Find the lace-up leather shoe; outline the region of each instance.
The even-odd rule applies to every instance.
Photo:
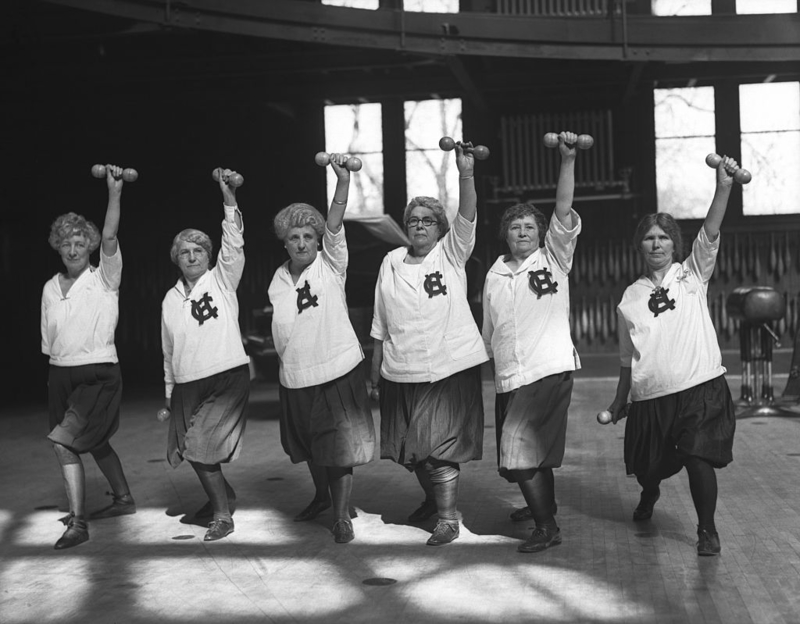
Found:
[[[435,528],[431,536],[427,541],[427,545],[436,546],[444,545],[453,541],[459,537],[460,533],[460,526],[458,521],[452,521],[438,520]]]
[[[527,541],[522,544],[518,547],[518,552],[525,553],[530,553],[539,552],[553,546],[560,544],[562,540],[560,529],[556,527],[549,529],[545,527],[536,527]]]
[[[331,507],[331,501],[317,500],[315,499],[303,510],[292,519],[296,522],[309,521],[314,519],[321,513]]]
[[[226,537],[234,531],[234,524],[232,520],[230,521],[220,519],[216,519],[211,522],[207,531],[204,537],[204,541],[215,541]]]
[[[719,555],[721,551],[721,547],[718,533],[715,531],[710,531],[703,529],[698,529],[698,533],[697,552],[699,556],[714,556]]]
[[[87,522],[81,517],[72,516],[67,523],[67,528],[63,535],[55,544],[54,549],[59,550],[71,548],[89,540],[89,535]]]
[[[90,514],[89,519],[101,519],[114,517],[124,515],[136,514],[136,508],[135,501],[129,493],[119,497],[112,494],[112,503],[106,507],[103,508]]]
[[[425,499],[417,509],[408,516],[408,523],[419,523],[425,521],[437,513],[438,509],[435,501]]]
[[[657,490],[654,496],[652,495],[648,495],[643,491],[640,497],[639,503],[633,513],[633,521],[641,521],[649,519],[652,517],[655,504],[660,499],[660,490]]]
[[[351,521],[343,519],[337,520],[333,526],[332,531],[335,543],[347,543],[353,540],[355,536],[353,527]]]

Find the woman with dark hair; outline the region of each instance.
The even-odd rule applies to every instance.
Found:
[[[92,514],[90,520],[136,513],[136,509],[118,455],[108,442],[118,428],[122,388],[122,381],[114,337],[119,315],[118,307],[122,268],[122,258],[117,238],[123,182],[121,167],[105,165],[108,201],[102,235],[93,223],[72,212],[59,216],[51,227],[49,243],[59,254],[66,270],[57,274],[45,284],[42,295],[41,316],[42,352],[49,357],[48,397],[51,432],[49,436],[62,471],[70,513],[60,520],[68,527],[54,549],[66,549],[87,541],[89,537],[85,508],[85,473],[80,454],[91,453],[112,488],[113,500],[111,505]],[[90,254],[100,246],[99,267],[90,266]]]
[[[564,455],[568,412],[573,385],[572,372],[580,368],[580,362],[571,338],[569,320],[569,274],[581,225],[580,217],[572,208],[577,134],[563,131],[559,136],[560,167],[554,212],[549,224],[542,213],[530,203],[516,205],[507,209],[500,220],[500,238],[508,245],[509,253],[499,257],[488,272],[484,287],[483,339],[494,366],[496,393],[495,414],[499,473],[510,482],[517,483],[528,506],[511,514],[512,520],[534,519],[535,527],[529,539],[518,547],[518,552],[537,552],[561,543],[562,537],[554,516],[556,510],[553,469],[561,466]]]
[[[336,543],[348,543],[355,538],[349,507],[354,466],[364,465],[373,459],[375,443],[374,427],[363,365],[364,354],[349,318],[345,292],[346,273],[349,259],[343,221],[349,190],[350,172],[345,166],[346,156],[330,154],[330,164],[338,179],[326,221],[316,209],[306,203],[294,203],[281,210],[274,219],[275,232],[286,248],[290,259],[275,271],[268,293],[273,309],[272,334],[280,361],[279,390],[282,410],[280,424],[282,446],[293,463],[307,462],[315,488],[315,497],[308,506],[295,517],[295,521],[310,521],[333,504],[334,522],[331,530]]]
[[[381,457],[395,461],[415,473],[425,493],[423,504],[409,516],[409,522],[421,522],[438,513],[438,522],[427,544],[436,546],[452,542],[460,533],[457,509],[457,498],[460,463],[482,458],[483,418],[480,365],[488,359],[467,300],[465,265],[474,248],[477,208],[477,200],[473,176],[474,156],[460,144],[455,147],[460,183],[459,209],[453,223],[449,224],[442,204],[431,197],[415,197],[405,208],[403,220],[411,246],[394,249],[383,259],[376,286],[375,305],[371,334],[375,341],[372,364],[372,386],[380,401],[381,417]]]
[[[704,222],[694,242],[691,254],[684,260],[679,226],[669,214],[663,213],[645,216],[636,229],[632,242],[643,261],[645,273],[625,291],[617,309],[621,367],[616,395],[609,409],[614,423],[627,415],[624,454],[627,473],[635,475],[642,488],[640,500],[633,514],[634,522],[650,519],[660,494],[660,482],[685,468],[698,519],[698,555],[705,556],[719,555],[721,548],[714,520],[717,497],[716,470],[731,462],[735,423],[734,405],[724,374],[717,337],[708,309],[707,292],[720,245],[720,231],[737,165],[735,159],[724,157],[716,169],[716,190]]]
[[[224,203],[221,248],[214,266],[210,266],[213,248],[209,236],[197,229],[186,229],[175,235],[169,256],[180,270],[181,276],[162,301],[161,330],[166,392],[166,406],[170,411],[167,459],[175,469],[185,458],[194,469],[209,500],[194,516],[198,519],[211,519],[203,541],[216,541],[234,532],[235,492],[222,473],[221,464],[235,460],[240,454],[246,422],[245,410],[249,396],[249,359],[244,350],[238,321],[239,305],[236,292],[245,265],[242,215],[235,200],[235,187],[226,183],[236,172],[220,170],[219,185]]]

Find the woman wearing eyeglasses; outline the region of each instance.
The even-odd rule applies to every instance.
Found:
[[[448,223],[444,208],[438,200],[428,197],[415,197],[404,210],[403,221],[411,245],[393,250],[384,258],[376,285],[375,306],[371,335],[375,340],[371,378],[374,396],[379,397],[381,413],[381,457],[395,461],[415,473],[425,493],[425,500],[409,517],[409,523],[421,522],[438,513],[438,522],[427,544],[437,546],[451,542],[459,536],[457,498],[460,464],[482,457],[484,417],[481,390],[480,365],[488,359],[482,339],[468,304],[465,265],[474,248],[477,210],[477,199],[473,177],[474,157],[463,149],[470,144],[455,147],[460,189],[459,210],[452,224]]]

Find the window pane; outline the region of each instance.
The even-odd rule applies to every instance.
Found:
[[[459,0],[404,0],[404,10],[411,12],[423,12],[446,13],[459,13]]]
[[[321,0],[321,4],[326,5],[373,10],[377,10],[379,7],[379,0]]]
[[[654,89],[654,103],[656,146],[656,178],[658,211],[671,213],[676,219],[704,218],[710,204],[714,180],[704,162],[706,155],[715,151],[714,87],[700,87],[702,88]]]
[[[382,215],[384,210],[383,191],[382,122],[381,104],[346,105],[325,106],[325,119],[326,151],[330,153],[340,153],[356,156],[361,159],[363,165],[361,171],[352,173],[347,213],[349,216],[362,215]],[[328,202],[333,197],[337,179],[331,167],[326,167]]]
[[[742,133],[800,129],[800,82],[783,82],[781,83],[755,84],[739,85],[741,128]]]
[[[797,0],[736,0],[736,12],[739,14],[764,14],[793,13],[797,12]]]
[[[743,211],[745,215],[764,215],[797,214],[800,210],[797,199],[800,194],[800,179],[797,174],[800,169],[800,83],[796,82],[740,85],[740,123],[742,130],[742,166],[753,174],[753,180],[743,187]]]
[[[651,6],[652,14],[658,16],[677,16],[700,15],[711,15],[711,0],[652,0]]]
[[[701,87],[697,88],[654,89],[655,115],[655,138],[673,138],[699,136],[715,136],[715,118],[714,91],[713,87]]]
[[[658,212],[668,212],[677,219],[701,219],[705,218],[712,199],[715,185],[715,178],[713,172],[705,163],[706,154],[715,152],[715,138],[702,137],[700,138],[664,139],[656,141],[656,171]]]
[[[454,151],[446,152],[439,148],[438,143],[442,137],[449,136],[457,141],[462,140],[461,107],[461,99],[447,99],[443,100],[412,101],[405,102],[407,190],[407,199],[417,196],[430,196],[439,199],[444,207],[450,220],[454,217],[458,209],[458,176],[455,162]]]

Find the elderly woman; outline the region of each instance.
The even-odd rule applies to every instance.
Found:
[[[569,274],[582,221],[572,208],[577,134],[563,131],[559,136],[560,166],[554,213],[548,224],[543,214],[531,204],[518,204],[507,209],[501,218],[499,235],[509,246],[509,253],[498,258],[487,274],[484,289],[483,339],[494,364],[496,395],[495,411],[499,472],[505,479],[518,484],[528,507],[511,515],[513,519],[533,516],[535,527],[529,539],[517,549],[524,553],[537,552],[562,542],[561,532],[555,521],[554,468],[560,467],[564,456],[567,419],[573,384],[572,372],[581,366],[570,335],[569,316]]]
[[[221,248],[214,266],[210,267],[213,249],[209,235],[195,229],[185,229],[175,236],[170,253],[171,259],[180,268],[181,276],[163,299],[161,325],[167,408],[171,411],[168,438],[168,462],[176,468],[185,458],[195,471],[210,501],[194,515],[199,519],[212,518],[203,540],[216,541],[234,532],[235,493],[222,473],[221,464],[236,460],[241,450],[246,421],[245,410],[249,396],[249,359],[244,350],[238,322],[239,306],[236,291],[242,275],[245,261],[242,216],[235,199],[235,188],[226,182],[237,173],[220,169],[219,184],[224,204]]]
[[[703,557],[720,554],[720,543],[714,520],[717,496],[716,469],[731,463],[735,423],[735,409],[724,374],[716,333],[708,310],[707,291],[720,246],[720,227],[725,214],[734,174],[738,167],[735,160],[725,157],[716,169],[716,190],[705,220],[694,242],[691,254],[683,261],[681,231],[671,215],[664,213],[646,215],[637,226],[633,242],[645,265],[645,274],[625,290],[618,308],[621,370],[616,396],[609,409],[614,423],[627,413],[624,452],[627,474],[635,474],[642,489],[640,501],[633,514],[634,521],[648,520],[660,495],[659,483],[685,467],[698,519],[697,553]]]
[[[474,156],[458,144],[455,149],[460,181],[459,208],[451,227],[441,204],[431,197],[414,197],[405,209],[403,220],[411,245],[393,250],[383,260],[376,285],[375,304],[371,335],[375,340],[372,367],[372,388],[380,387],[381,433],[381,456],[399,463],[415,473],[425,493],[423,504],[409,516],[409,522],[421,522],[438,513],[438,522],[427,544],[437,546],[451,542],[459,536],[460,529],[457,511],[457,498],[460,464],[482,457],[483,423],[480,365],[488,359],[480,334],[467,301],[465,265],[475,245],[477,202],[473,176]]]
[[[293,463],[307,462],[316,491],[314,499],[294,520],[309,521],[333,504],[334,523],[331,530],[336,543],[347,543],[355,539],[349,508],[354,467],[370,462],[374,456],[375,434],[363,365],[364,353],[349,319],[345,293],[348,252],[343,223],[351,175],[345,165],[346,156],[331,153],[330,164],[337,176],[337,183],[326,221],[316,209],[305,203],[293,203],[278,213],[274,221],[276,235],[284,244],[290,258],[275,273],[268,292],[273,307],[272,334],[280,360],[279,391],[282,409],[280,428],[283,448]]]
[[[59,254],[66,270],[57,274],[45,284],[42,295],[41,314],[42,352],[49,357],[48,397],[51,441],[61,469],[69,505],[69,514],[60,520],[68,527],[54,549],[66,549],[87,541],[89,537],[85,508],[85,477],[81,454],[91,453],[112,488],[113,500],[111,505],[90,515],[91,520],[135,513],[136,509],[118,456],[109,443],[119,424],[122,383],[114,337],[119,315],[118,306],[122,269],[122,259],[117,237],[123,181],[121,167],[105,165],[108,201],[102,235],[93,223],[72,212],[62,215],[52,224],[49,243]],[[101,247],[98,267],[90,266],[90,254]]]

